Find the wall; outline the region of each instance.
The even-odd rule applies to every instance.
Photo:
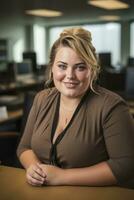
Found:
[[[25,44],[26,39],[25,32],[25,26],[21,25],[23,24],[16,23],[16,21],[4,20],[0,20],[0,38],[4,38],[8,40],[8,56],[9,60],[13,60],[11,59],[17,58],[17,55],[16,56],[15,58],[14,52],[15,51],[19,51],[16,53],[18,54],[22,52],[21,51],[25,49],[26,47],[26,42]],[[22,47],[19,47],[20,46]],[[20,56],[21,58],[21,55]],[[19,58],[18,59],[19,61]]]

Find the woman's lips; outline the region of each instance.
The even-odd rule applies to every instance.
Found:
[[[68,88],[74,88],[80,83],[76,82],[64,82],[65,86]]]

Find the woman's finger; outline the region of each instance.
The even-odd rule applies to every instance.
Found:
[[[35,174],[34,177],[28,174],[27,175],[27,179],[28,183],[35,186],[39,186],[43,185],[43,184],[45,180],[41,179],[43,180],[41,180],[35,177]]]
[[[35,173],[36,173],[41,177],[45,178],[46,176],[42,169],[38,167],[33,169]]]
[[[42,176],[35,171],[33,170],[27,173],[27,174],[34,179],[38,180],[43,182],[45,179],[46,178]]]
[[[32,175],[32,178],[36,179],[40,181],[44,181],[45,179],[45,177],[44,177],[35,171],[34,171]]]

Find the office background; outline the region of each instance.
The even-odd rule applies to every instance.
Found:
[[[33,98],[36,92],[44,88],[44,84],[48,77],[48,72],[47,65],[49,58],[49,52],[52,45],[62,30],[67,27],[78,26],[88,29],[92,33],[93,43],[96,49],[102,68],[102,72],[100,78],[100,84],[105,87],[119,93],[121,95],[128,101],[132,113],[134,116],[134,1],[130,0],[122,0],[123,6],[129,6],[122,9],[108,9],[97,7],[91,4],[93,1],[81,0],[45,0],[14,0],[10,1],[6,0],[2,0],[0,8],[0,106],[6,106],[7,110],[7,117],[4,119],[0,117],[0,159],[3,164],[14,165],[13,157],[15,157],[16,148],[25,123],[23,119],[26,118],[23,114],[25,109],[29,111]],[[46,17],[30,15],[25,13],[34,9],[47,9],[56,11],[55,16],[44,16]],[[32,98],[28,100],[29,93],[32,93]],[[108,0],[105,0],[105,5],[108,5]],[[26,102],[30,102],[27,106]]]
[[[71,2],[70,0],[42,1],[44,0],[34,1],[28,1],[28,2],[20,0],[13,0],[9,2],[2,0],[0,8],[0,39],[6,39],[8,47],[7,48],[8,60],[13,60],[18,62],[22,61],[22,55],[23,51],[35,50],[37,54],[37,60],[39,64],[43,64],[48,62],[49,49],[56,37],[65,26],[84,26],[91,31],[93,36],[94,44],[98,52],[103,52],[110,51],[112,54],[112,63],[118,67],[120,63],[122,67],[127,64],[128,57],[134,57],[134,22],[133,24],[134,16],[134,2],[130,0],[121,2],[127,2],[130,7],[127,9],[107,10],[102,8],[95,7],[87,3],[88,1],[79,0]],[[57,17],[41,17],[29,15],[26,14],[26,10],[34,9],[36,8],[40,9],[43,8],[61,11],[63,14]],[[107,18],[111,15],[111,20]]]

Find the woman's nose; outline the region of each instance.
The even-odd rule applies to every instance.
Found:
[[[67,78],[70,79],[74,78],[75,76],[75,75],[74,71],[71,67],[67,69],[66,74]]]

